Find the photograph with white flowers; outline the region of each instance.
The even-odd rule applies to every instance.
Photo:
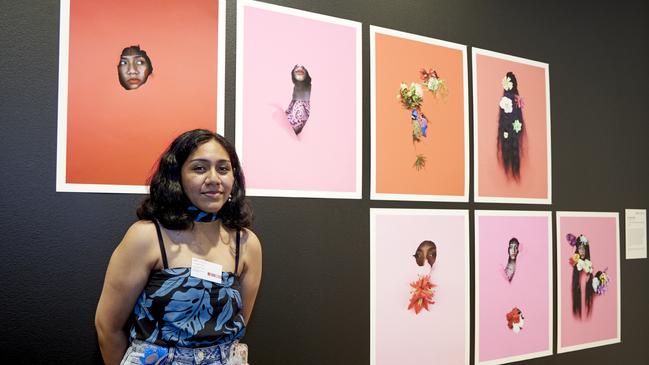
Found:
[[[474,150],[474,174],[475,178],[474,191],[476,202],[490,202],[551,204],[551,166],[549,68],[548,64],[485,50],[472,48],[473,64]]]
[[[558,352],[566,352],[620,342],[620,284],[619,261],[619,213],[587,212],[557,212],[557,266],[558,288]]]
[[[508,211],[476,210],[475,215],[475,352],[476,364],[499,364],[552,355],[552,318],[552,225],[551,212],[541,211]]]
[[[371,131],[372,135],[371,166],[371,200],[468,201],[469,165],[468,138],[468,102],[466,46],[422,36],[374,26],[370,26],[370,53],[372,96]]]

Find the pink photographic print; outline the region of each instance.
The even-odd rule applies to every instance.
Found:
[[[499,364],[552,355],[552,229],[551,212],[535,211],[479,211],[475,211],[475,360],[475,364]]]
[[[370,263],[371,267],[370,340],[370,361],[371,365],[412,364],[427,362],[446,364],[469,364],[469,239],[468,210],[392,209],[370,209]]]
[[[236,145],[246,176],[247,193],[254,196],[273,196],[360,199],[362,190],[362,54],[361,23],[254,1],[240,1],[238,5],[237,32],[237,70]]]
[[[620,273],[619,238],[619,212],[557,212],[557,269],[558,291],[558,352],[561,353],[621,342],[620,299],[621,278]]]

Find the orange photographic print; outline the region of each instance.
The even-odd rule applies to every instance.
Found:
[[[382,28],[370,26],[372,80],[372,163],[371,200],[468,201],[468,106],[466,46]]]
[[[551,166],[549,68],[548,64],[485,50],[472,48],[473,63],[474,147],[474,194],[476,202],[551,204]]]
[[[225,1],[197,0],[190,3],[144,0],[134,3],[121,0],[99,1],[63,0],[61,4],[58,125],[57,140],[57,191],[74,192],[147,193],[146,181],[161,153],[176,136],[189,129],[204,128],[223,134],[223,56]]]

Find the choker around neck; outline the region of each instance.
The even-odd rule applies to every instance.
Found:
[[[187,209],[187,210],[189,214],[192,218],[194,222],[213,222],[217,220],[218,218],[218,214],[216,213],[211,213],[205,212],[192,205],[190,205]]]

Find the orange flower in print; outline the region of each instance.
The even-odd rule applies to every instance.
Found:
[[[569,262],[571,266],[575,266],[579,261],[580,259],[580,255],[577,253],[576,253],[569,258]]]
[[[411,296],[409,305],[407,310],[413,309],[417,315],[423,309],[429,310],[429,305],[434,304],[433,297],[434,294],[433,289],[436,285],[432,284],[430,280],[430,275],[426,275],[424,276],[419,276],[419,279],[417,281],[410,283],[411,288]]]

